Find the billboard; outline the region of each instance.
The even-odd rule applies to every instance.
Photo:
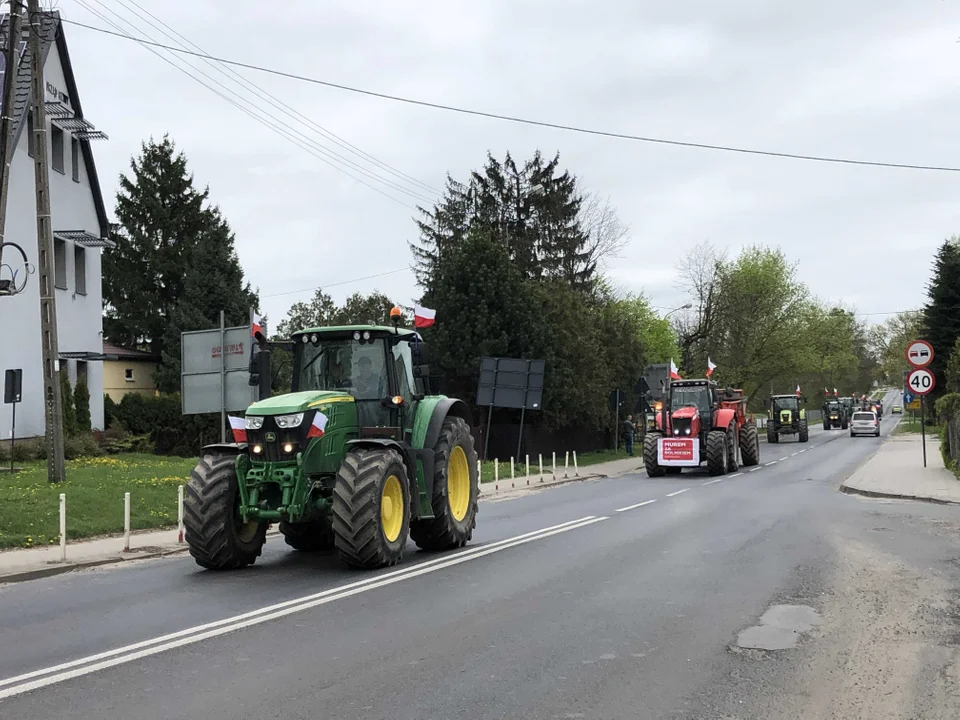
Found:
[[[257,401],[257,388],[249,386],[249,362],[254,342],[250,326],[234,327],[181,333],[181,360],[182,364],[181,385],[182,413],[186,415],[208,413],[231,412],[243,412],[253,402]]]

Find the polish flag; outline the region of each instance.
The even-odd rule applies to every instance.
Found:
[[[707,362],[707,366],[706,377],[710,378],[715,368],[717,367],[708,356]]]
[[[801,394],[801,389],[799,385],[799,383],[796,388],[795,394],[799,397]]]
[[[414,322],[415,328],[426,328],[434,325],[436,312],[435,310],[416,305],[415,304],[414,315]]]
[[[837,396],[838,394],[838,392],[836,388],[835,387],[833,392],[834,396]]]
[[[251,336],[255,338],[258,334],[263,335],[262,322],[260,317],[257,313],[253,313],[252,317],[251,328]]]
[[[679,373],[678,369],[671,357],[670,364],[670,378],[676,380],[681,380],[682,378]]]
[[[246,424],[245,418],[232,416],[228,416],[235,443],[247,443]]]
[[[308,438],[316,438],[323,437],[328,418],[324,413],[317,411],[312,422],[307,435]]]

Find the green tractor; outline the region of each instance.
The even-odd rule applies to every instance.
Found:
[[[190,552],[200,566],[220,571],[252,565],[262,552],[268,525],[277,522],[287,544],[298,551],[335,550],[348,566],[369,569],[393,565],[401,559],[409,537],[422,549],[437,551],[461,547],[471,540],[478,510],[479,481],[477,456],[470,430],[470,412],[463,401],[430,393],[426,346],[416,332],[398,327],[365,325],[306,329],[292,335],[292,392],[257,401],[248,408],[233,442],[206,446],[186,488],[183,518]],[[269,358],[265,341],[260,340],[264,355]]]
[[[847,429],[849,424],[850,416],[847,412],[847,408],[835,397],[828,397],[824,402],[822,409],[822,415],[823,429],[828,430],[835,428]]]
[[[799,442],[804,443],[809,441],[809,432],[805,409],[801,407],[802,399],[795,394],[788,395],[771,395],[768,400],[768,416],[766,430],[768,443],[778,443],[781,435],[797,435]]]

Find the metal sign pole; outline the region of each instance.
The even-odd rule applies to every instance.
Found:
[[[927,465],[927,460],[925,438],[925,397],[921,395],[920,402],[921,407],[920,412],[921,435],[922,441],[923,465],[926,469]]]
[[[220,314],[220,409],[221,421],[220,426],[221,443],[226,443],[226,359],[225,336],[225,312],[221,309]]]
[[[16,425],[16,400],[12,404],[12,416],[11,439],[11,446],[10,469],[11,474],[15,473],[14,464],[15,429]]]
[[[619,419],[619,396],[620,392],[617,388],[615,392],[616,398],[615,402],[616,406],[616,417],[614,433],[615,441],[615,452],[618,452],[619,444],[618,445],[619,437],[620,426]]]

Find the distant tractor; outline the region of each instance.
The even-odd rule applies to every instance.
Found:
[[[837,398],[834,397],[825,399],[822,409],[823,430],[828,430],[835,428],[847,429],[849,421],[849,416],[845,407]]]
[[[292,335],[293,365],[292,392],[254,402],[245,412],[238,442],[206,446],[186,488],[184,525],[191,555],[204,569],[227,570],[252,565],[261,553],[268,525],[276,522],[288,545],[299,551],[335,550],[347,565],[361,569],[393,565],[401,559],[409,537],[422,549],[443,550],[461,547],[471,540],[478,510],[479,477],[468,408],[461,400],[429,394],[426,346],[415,331],[394,327],[365,325],[307,329]],[[399,308],[390,313],[399,321]]]
[[[800,443],[808,442],[809,438],[808,426],[805,409],[801,407],[802,399],[796,394],[784,395],[771,395],[768,400],[767,439],[769,443],[778,443],[781,436],[788,435],[797,435]]]
[[[753,466],[758,464],[760,457],[757,427],[746,415],[746,400],[741,390],[728,389],[720,392],[715,382],[705,379],[668,381],[662,406],[656,418],[656,429],[644,437],[644,466],[649,477],[658,477],[668,474],[679,474],[683,467],[698,467],[704,460],[710,475],[721,475],[738,469],[740,465]]]

